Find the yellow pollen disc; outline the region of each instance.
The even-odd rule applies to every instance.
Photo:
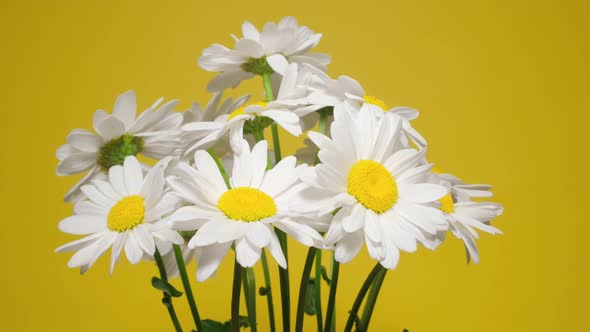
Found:
[[[361,160],[351,167],[348,177],[348,184],[347,189],[348,193],[354,197],[365,207],[379,214],[383,213],[391,208],[397,200],[398,196],[398,192],[396,183],[392,175],[384,166],[377,162],[370,160]]]
[[[242,106],[230,113],[227,119],[228,122],[235,117],[239,115],[243,115],[247,113],[245,113],[245,108],[249,106],[260,106],[265,107],[267,106],[267,102],[255,102],[257,103],[253,103],[246,105],[244,105]]]
[[[377,98],[373,96],[367,95],[366,94],[363,98],[365,102],[381,107],[384,111],[389,111],[389,109],[383,100]]]
[[[440,169],[435,166],[434,167],[433,166],[431,170],[433,173],[440,174],[443,172]]]
[[[143,197],[136,195],[132,195],[124,198],[117,202],[111,209],[108,215],[107,224],[108,228],[113,231],[122,232],[130,230],[143,222],[145,212],[144,201]]]
[[[449,214],[454,212],[454,204],[452,196],[449,194],[448,194],[438,200],[441,203],[440,210],[444,211],[445,213]]]
[[[217,205],[220,210],[229,218],[233,220],[237,220],[247,222],[255,222],[275,215],[277,211],[276,205],[273,199],[265,193],[257,189],[248,187],[238,187],[226,191],[220,198]]]

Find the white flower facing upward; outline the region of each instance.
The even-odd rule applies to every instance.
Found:
[[[228,114],[223,114],[219,116],[213,121],[200,121],[188,123],[182,126],[182,130],[195,136],[200,138],[186,150],[185,154],[191,153],[198,149],[203,149],[216,142],[223,139],[228,135],[231,148],[236,152],[239,153],[242,146],[242,141],[244,137],[244,128],[249,133],[262,129],[270,125],[273,121],[290,133],[295,136],[299,136],[302,132],[298,116],[292,112],[286,109],[272,109],[268,108],[269,103],[265,102],[256,102],[243,105]]]
[[[205,70],[221,73],[208,84],[208,91],[221,91],[230,87],[235,87],[243,80],[259,75],[272,74],[273,70],[265,58],[274,55],[282,57],[290,63],[306,63],[324,70],[326,65],[330,63],[330,56],[320,53],[310,53],[311,49],[317,46],[321,38],[321,34],[316,34],[306,26],[299,26],[297,20],[292,17],[285,17],[277,24],[270,22],[265,24],[261,32],[249,22],[244,22],[242,26],[243,38],[235,38],[235,49],[230,49],[219,44],[215,44],[204,50],[197,63]]]
[[[438,177],[441,184],[448,188],[449,193],[440,200],[440,208],[445,214],[449,224],[449,228],[452,233],[465,244],[467,261],[468,263],[471,259],[477,264],[479,261],[479,253],[475,240],[479,238],[476,229],[492,234],[503,234],[500,230],[490,225],[490,221],[503,213],[503,208],[501,204],[490,202],[476,202],[472,201],[473,196],[479,198],[492,196],[491,190],[491,186],[483,184],[465,184],[458,178],[450,174],[439,174]]]
[[[294,156],[283,159],[272,169],[267,171],[267,141],[259,141],[251,151],[245,140],[241,142],[244,146],[239,154],[235,154],[234,164],[230,181],[231,189],[228,189],[223,177],[215,162],[207,152],[200,150],[195,153],[196,170],[185,163],[180,163],[176,172],[177,176],[168,177],[167,181],[172,189],[190,204],[180,208],[168,218],[171,228],[181,231],[198,230],[188,244],[189,248],[200,248],[201,252],[198,258],[197,280],[204,281],[215,273],[221,261],[235,242],[236,260],[244,267],[251,267],[260,259],[262,249],[266,247],[280,266],[286,267],[286,261],[272,226],[277,227],[305,245],[321,246],[322,238],[317,231],[302,222],[302,218],[288,209],[288,202],[299,185],[296,170]]]
[[[355,116],[338,105],[334,110],[335,120],[331,126],[332,139],[311,131],[308,136],[319,148],[320,164],[302,170],[300,177],[310,188],[302,192],[294,202],[294,208],[302,209],[322,215],[338,209],[325,237],[325,245],[330,246],[335,245],[335,259],[343,264],[356,256],[364,241],[371,257],[377,260],[386,268],[393,269],[398,264],[399,251],[414,252],[417,248],[417,241],[427,245],[435,235],[448,228],[444,215],[437,207],[437,201],[448,192],[442,185],[427,183],[432,164],[421,165],[426,151],[405,148],[400,141],[401,122],[393,117],[379,117],[369,109],[363,108]]]
[[[89,171],[65,196],[65,202],[75,202],[83,197],[80,187],[88,183],[95,178],[104,179],[109,168],[114,165],[121,165],[127,156],[140,154],[157,159],[161,159],[167,156],[180,154],[181,145],[178,138],[183,115],[172,111],[176,104],[176,100],[171,101],[157,108],[163,99],[161,98],[136,118],[136,97],[134,91],[128,91],[118,96],[111,115],[102,110],[98,110],[94,113],[93,126],[96,133],[81,129],[73,129],[66,139],[68,143],[58,148],[56,154],[60,161],[57,167],[57,175],[64,176],[76,174]]]
[[[169,229],[165,220],[160,219],[176,209],[181,201],[176,195],[165,191],[164,170],[166,159],[159,163],[150,170],[144,178],[142,169],[135,156],[127,156],[123,166],[116,165],[109,168],[108,181],[93,180],[92,184],[82,186],[81,190],[89,199],[75,204],[74,215],[66,218],[59,223],[59,229],[65,233],[88,236],[60,247],[55,251],[60,252],[77,251],[68,262],[68,268],[81,267],[81,273],[85,272],[107,249],[112,248],[110,267],[111,274],[123,250],[131,263],[136,265],[145,255],[153,257],[156,248],[163,254],[169,252],[173,244],[183,244],[183,239],[178,232]]]

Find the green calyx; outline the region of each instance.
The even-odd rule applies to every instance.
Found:
[[[252,73],[256,75],[270,74],[274,72],[268,63],[265,56],[260,58],[251,58],[245,63],[240,66],[244,71]]]
[[[251,134],[262,131],[267,127],[273,124],[273,120],[267,117],[263,116],[256,116],[254,119],[245,121],[244,126],[244,133],[249,134]]]
[[[104,171],[108,171],[109,168],[115,165],[122,165],[127,156],[135,156],[143,150],[143,138],[125,134],[108,142],[100,148],[99,157],[97,163],[101,166]]]

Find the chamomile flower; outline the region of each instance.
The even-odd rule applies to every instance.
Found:
[[[492,234],[503,234],[500,230],[490,225],[490,221],[503,213],[503,208],[501,204],[490,202],[476,202],[472,201],[472,197],[492,197],[491,186],[482,184],[465,184],[458,178],[450,174],[439,174],[440,183],[449,189],[449,193],[440,200],[440,208],[446,215],[450,231],[459,239],[463,241],[466,249],[467,263],[472,259],[477,264],[479,261],[479,253],[475,240],[480,237],[475,229]]]
[[[242,28],[243,38],[235,38],[235,49],[230,49],[219,44],[215,44],[204,50],[197,63],[205,70],[221,73],[212,80],[207,87],[209,91],[221,91],[230,87],[235,87],[243,80],[248,79],[256,75],[271,74],[274,70],[266,59],[270,56],[275,55],[282,57],[290,63],[306,63],[324,70],[330,59],[328,55],[320,53],[310,53],[311,49],[317,46],[321,38],[321,34],[316,34],[306,26],[300,26],[294,17],[285,17],[277,24],[270,22],[265,24],[261,32],[254,25],[247,21],[243,23]]]
[[[293,202],[295,209],[302,209],[322,215],[337,210],[325,238],[326,246],[335,245],[335,259],[340,262],[347,262],[356,256],[364,241],[371,257],[379,261],[384,267],[392,269],[397,265],[400,250],[413,253],[417,248],[417,241],[421,242],[447,228],[445,217],[435,203],[448,192],[439,184],[426,183],[432,164],[421,165],[426,151],[404,148],[400,141],[401,121],[394,117],[379,117],[369,109],[363,108],[354,116],[340,105],[334,109],[335,120],[331,126],[332,139],[311,131],[308,136],[320,148],[318,156],[321,163],[315,166],[302,169],[299,177],[311,187],[301,192]]]
[[[283,158],[273,169],[267,171],[267,141],[261,141],[255,145],[251,151],[246,141],[241,141],[244,146],[239,154],[235,154],[229,190],[220,171],[212,158],[207,152],[200,150],[195,153],[196,169],[183,162],[178,165],[177,176],[168,177],[167,182],[175,192],[189,202],[189,205],[182,207],[169,217],[171,228],[181,231],[198,230],[188,244],[189,248],[200,248],[201,252],[198,259],[197,280],[202,281],[213,275],[221,261],[235,243],[236,259],[243,267],[251,267],[260,259],[262,248],[267,248],[280,266],[286,267],[286,261],[277,237],[272,228],[274,226],[284,231],[303,244],[320,246],[323,239],[316,230],[303,222],[303,217],[288,210],[288,202],[299,187],[294,157]]]
[[[183,115],[171,111],[178,102],[173,100],[158,108],[161,98],[136,118],[136,97],[134,91],[128,91],[118,96],[111,115],[102,110],[98,110],[94,113],[93,126],[96,133],[81,129],[73,129],[66,138],[67,143],[58,148],[56,155],[60,161],[57,167],[57,175],[64,176],[88,172],[65,196],[65,202],[75,202],[83,197],[80,188],[94,179],[105,179],[109,168],[115,165],[121,165],[127,156],[140,154],[157,159],[161,159],[167,156],[180,154],[181,145],[178,139]]]
[[[226,137],[228,134],[231,148],[238,153],[242,146],[241,142],[244,136],[244,131],[251,133],[261,130],[275,122],[294,136],[299,136],[302,132],[298,116],[292,112],[286,109],[268,109],[268,102],[256,102],[243,105],[228,114],[219,115],[214,121],[197,122],[193,122],[183,125],[181,129],[196,136],[201,136],[202,138],[198,140],[187,149],[185,154],[190,153],[198,149],[202,149],[215,142]]]
[[[83,273],[101,256],[110,248],[112,248],[110,267],[111,274],[123,250],[128,260],[133,264],[138,263],[144,255],[153,256],[156,248],[164,255],[172,248],[172,244],[182,244],[184,239],[177,232],[169,229],[165,220],[160,219],[176,209],[181,201],[176,195],[165,191],[164,169],[166,160],[161,161],[144,176],[141,166],[134,156],[127,156],[123,165],[112,166],[108,173],[108,181],[93,180],[91,184],[82,186],[81,190],[87,196],[88,200],[77,202],[74,208],[74,215],[63,219],[59,224],[59,229],[65,233],[88,236],[60,247],[55,251],[62,252],[76,251],[67,264],[69,268],[80,267]]]
[[[418,117],[419,114],[417,110],[404,106],[390,107],[382,100],[374,96],[367,95],[364,89],[357,81],[350,77],[345,75],[340,75],[337,79],[333,79],[323,72],[315,70],[314,72],[315,84],[309,86],[312,91],[306,98],[308,103],[322,107],[339,105],[344,104],[350,105],[354,109],[358,109],[362,106],[367,107],[371,107],[384,116],[399,116],[402,120],[403,140],[411,139],[418,147],[426,147],[427,143],[423,136],[411,126],[410,122]]]
[[[186,126],[182,136],[182,140],[185,144],[183,155],[183,160],[192,160],[192,154],[197,148],[204,149],[214,148],[218,156],[222,156],[230,152],[227,140],[219,139],[224,137],[219,135],[220,124],[227,124],[227,119],[230,114],[244,105],[245,102],[249,99],[250,95],[245,95],[235,100],[227,98],[221,103],[222,93],[216,93],[208,103],[204,110],[198,102],[193,103],[191,108],[183,113],[183,125],[194,123],[198,123],[200,125],[194,125]],[[185,130],[192,127],[195,130]]]

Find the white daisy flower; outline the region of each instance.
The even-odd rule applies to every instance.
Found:
[[[254,25],[247,21],[242,24],[243,38],[235,38],[235,49],[230,49],[219,44],[215,44],[204,50],[198,62],[203,69],[221,73],[208,84],[208,91],[221,91],[230,87],[235,87],[243,80],[259,75],[273,73],[272,64],[267,63],[266,58],[273,55],[281,56],[290,63],[306,63],[325,71],[325,66],[330,63],[330,56],[320,53],[310,53],[311,49],[317,46],[321,38],[321,34],[316,34],[306,26],[299,26],[297,20],[292,17],[285,17],[277,24],[271,22],[266,23],[262,31],[258,31]]]
[[[426,183],[432,164],[421,165],[426,150],[405,149],[400,142],[401,121],[394,117],[379,117],[369,109],[363,107],[354,117],[340,105],[334,109],[335,120],[331,127],[332,138],[313,132],[308,133],[310,138],[320,149],[318,156],[321,163],[314,167],[304,168],[299,177],[312,188],[300,192],[292,207],[323,215],[339,208],[325,237],[326,245],[335,245],[335,259],[344,263],[355,257],[364,241],[371,256],[387,268],[392,269],[397,265],[400,250],[411,252],[417,249],[417,241],[426,242],[428,237],[435,236],[438,232],[446,230],[447,224],[444,215],[437,207],[437,201],[448,192],[442,185]]]
[[[360,84],[355,80],[348,76],[342,75],[335,79],[331,78],[326,74],[318,70],[314,71],[315,83],[309,87],[312,91],[306,98],[309,103],[317,105],[321,107],[334,106],[342,104],[346,104],[358,109],[363,105],[372,106],[377,110],[380,110],[383,115],[390,116],[398,116],[402,118],[402,128],[405,135],[401,139],[406,140],[406,136],[410,138],[418,147],[426,147],[427,143],[423,136],[412,127],[410,122],[418,117],[419,114],[417,110],[404,106],[390,108],[384,101],[374,96],[368,95]]]
[[[472,258],[476,265],[479,261],[479,255],[477,246],[475,241],[479,236],[475,229],[476,229],[492,234],[503,234],[500,230],[490,225],[490,221],[503,213],[503,208],[501,204],[490,202],[476,202],[472,201],[472,197],[492,197],[491,186],[482,184],[465,184],[458,178],[450,174],[439,174],[440,183],[449,189],[449,193],[440,200],[440,209],[445,212],[450,230],[456,237],[464,242],[466,250],[467,262],[469,262]]]
[[[286,268],[286,261],[272,226],[279,228],[303,244],[310,246],[320,246],[323,240],[317,231],[303,223],[304,219],[286,208],[289,200],[302,184],[298,182],[294,157],[283,158],[273,169],[267,171],[267,142],[263,141],[257,143],[251,151],[246,142],[242,141],[243,147],[240,154],[236,154],[230,181],[231,189],[228,189],[220,171],[208,153],[202,150],[197,151],[195,155],[196,170],[185,163],[178,164],[177,176],[167,178],[170,187],[191,204],[179,209],[169,217],[171,228],[181,231],[198,230],[188,244],[189,248],[202,248],[198,259],[197,280],[202,281],[213,275],[221,261],[235,242],[236,259],[243,267],[251,267],[259,260],[262,248],[267,248],[280,266]]]
[[[93,126],[96,133],[81,129],[73,129],[66,139],[68,143],[63,145],[57,149],[57,157],[60,161],[57,167],[57,175],[62,176],[71,175],[89,171],[65,196],[65,201],[72,202],[80,200],[83,196],[79,188],[94,179],[105,179],[107,170],[114,165],[121,165],[127,156],[140,154],[157,159],[161,159],[167,156],[179,154],[181,146],[178,139],[183,115],[171,111],[177,103],[176,99],[157,108],[163,99],[161,98],[136,118],[136,97],[134,91],[128,91],[118,96],[111,115],[102,110],[98,110],[94,113]]]
[[[110,167],[107,181],[93,180],[92,184],[82,186],[81,191],[90,199],[76,203],[74,210],[75,214],[62,220],[59,224],[59,229],[65,233],[88,236],[60,247],[55,251],[60,252],[77,251],[68,262],[69,268],[80,267],[83,273],[108,249],[112,247],[110,270],[111,274],[123,248],[129,261],[133,264],[138,263],[144,255],[153,256],[156,248],[164,255],[172,248],[172,244],[182,244],[184,239],[177,232],[169,229],[165,220],[160,219],[176,209],[181,201],[178,196],[164,191],[165,187],[164,170],[167,160],[163,160],[151,169],[144,178],[142,169],[135,156],[127,156],[123,166],[117,165]]]
[[[218,156],[223,156],[230,152],[229,145],[226,140],[220,139],[224,136],[218,137],[215,130],[219,127],[211,123],[227,123],[227,117],[233,112],[243,106],[250,96],[246,95],[239,98],[234,101],[231,97],[226,99],[220,104],[222,97],[222,93],[215,93],[204,109],[201,106],[198,102],[193,103],[191,108],[183,113],[183,125],[194,123],[201,123],[200,128],[193,125],[187,127],[192,127],[196,130],[184,130],[182,136],[182,140],[185,144],[183,155],[183,160],[192,160],[192,153],[197,149],[207,149],[212,148]]]
[[[217,117],[214,121],[196,122],[187,123],[180,128],[184,131],[202,137],[193,144],[185,151],[185,155],[199,149],[203,149],[217,141],[224,138],[228,134],[231,148],[238,153],[242,146],[241,142],[244,137],[244,131],[251,133],[262,129],[272,124],[273,121],[290,133],[295,136],[299,136],[302,131],[299,121],[299,117],[292,112],[286,109],[270,109],[268,102],[256,102],[241,106],[228,114],[223,114]]]

